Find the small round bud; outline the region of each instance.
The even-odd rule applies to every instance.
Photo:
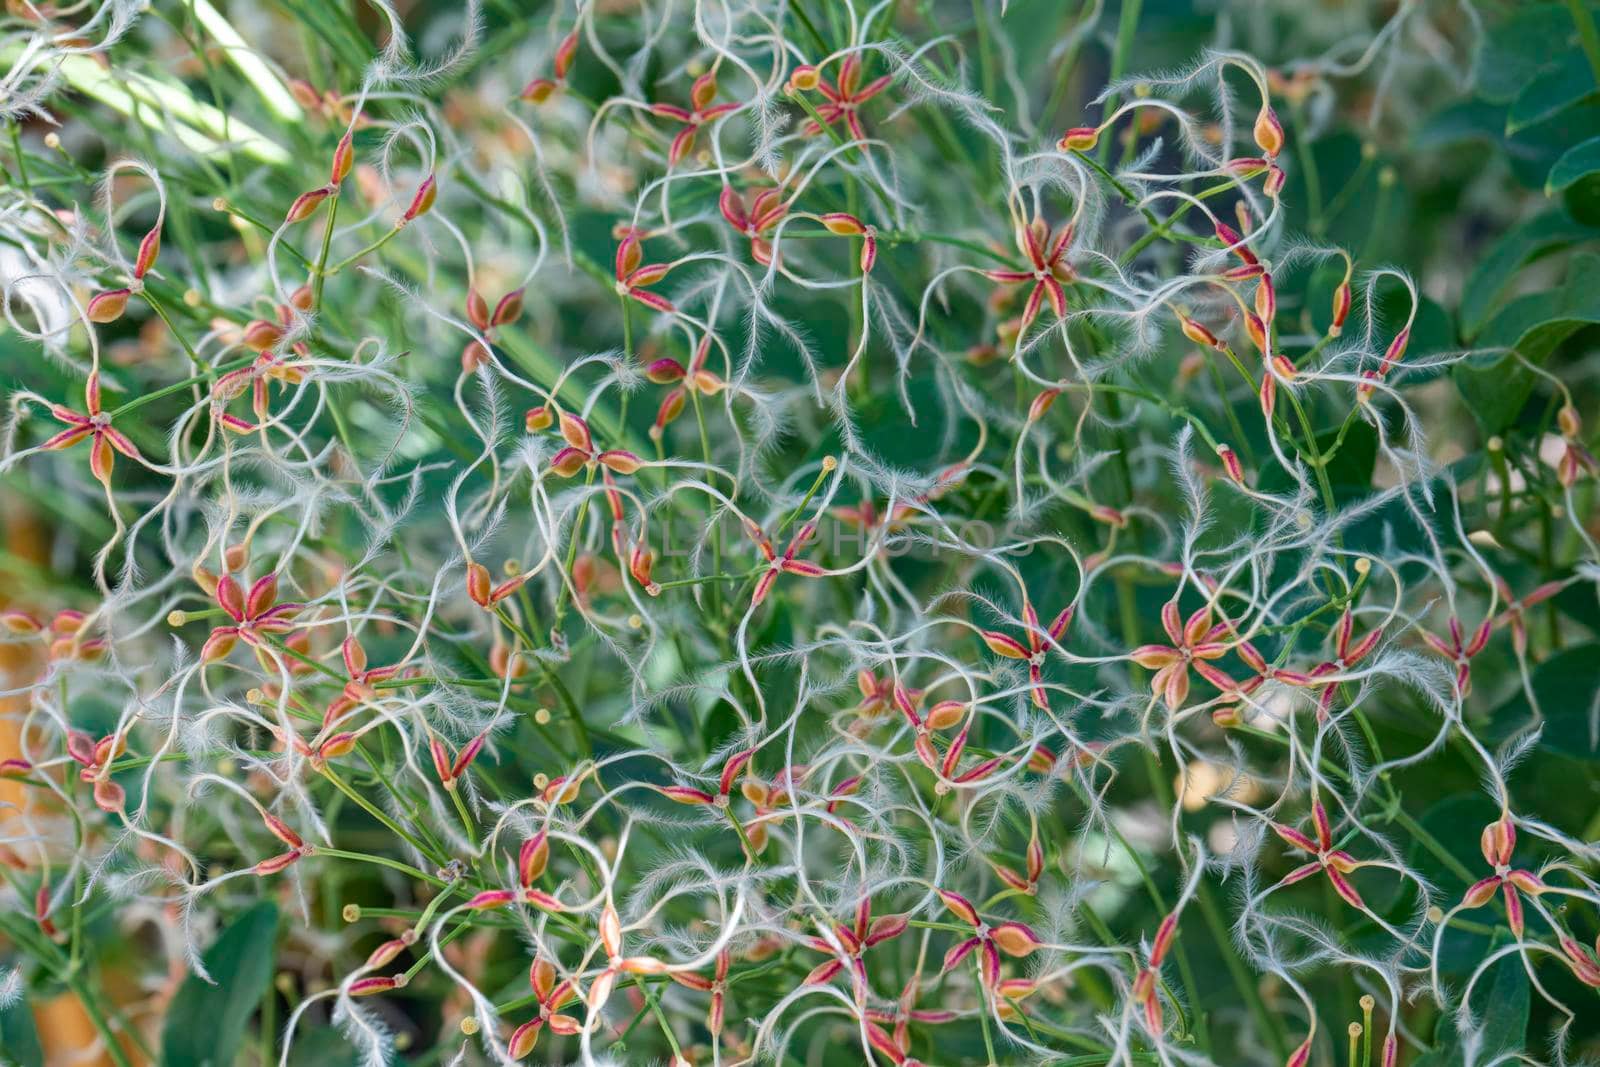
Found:
[[[183,303],[190,308],[194,308],[199,307],[203,299],[202,295],[195,289],[189,288],[184,291],[182,297]]]
[[[822,470],[826,473],[830,473],[836,469],[838,465],[837,458],[830,454],[824,457],[821,463]]]
[[[359,905],[352,903],[344,906],[341,912],[341,916],[346,923],[354,923],[360,920],[361,916],[361,909]]]
[[[1361,1023],[1357,1022],[1351,1022],[1348,1027],[1348,1032],[1350,1037],[1357,1038],[1361,1036],[1363,1032],[1363,1027]]]
[[[1361,997],[1359,1002],[1363,1011],[1370,1012],[1375,1008],[1376,1002],[1374,997],[1370,994],[1366,994]]]
[[[45,135],[44,141],[45,145],[52,150],[58,150],[61,146],[60,136],[53,131]]]
[[[1581,420],[1576,409],[1569,402],[1561,408],[1558,414],[1558,425],[1564,437],[1573,438],[1578,437],[1581,431]]]
[[[1366,575],[1370,572],[1372,564],[1370,558],[1366,557],[1359,557],[1354,564],[1354,568],[1358,575]]]
[[[168,615],[166,620],[169,626],[176,628],[186,625],[188,620],[185,612],[180,610],[172,610]]]
[[[216,197],[212,202],[212,207],[214,211],[221,212],[225,212],[229,209],[226,199],[222,197]]]
[[[1490,437],[1484,445],[1490,452],[1499,452],[1503,450],[1504,444],[1500,436],[1496,435]]]
[[[548,725],[552,718],[550,709],[542,707],[536,710],[534,714],[534,721],[541,726]]]
[[[468,1016],[461,1019],[459,1023],[459,1028],[461,1033],[467,1036],[473,1036],[479,1032],[480,1026],[475,1016]]]
[[[627,623],[630,628],[636,630],[643,628],[643,618],[639,614],[635,613],[628,616]]]
[[[1427,920],[1431,923],[1437,924],[1443,921],[1444,915],[1443,910],[1436,905],[1430,907],[1426,913]]]

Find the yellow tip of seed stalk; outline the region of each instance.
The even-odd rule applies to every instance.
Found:
[[[361,917],[361,909],[359,905],[352,903],[344,906],[341,913],[343,920],[348,923],[353,923],[359,921]]]

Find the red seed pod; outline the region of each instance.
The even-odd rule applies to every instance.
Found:
[[[1149,965],[1153,968],[1160,967],[1176,935],[1178,918],[1176,914],[1169,914],[1162,921],[1152,942],[1149,957]]]
[[[133,275],[135,279],[143,279],[153,265],[159,252],[161,240],[159,226],[147,233],[141,241],[136,253],[134,264]]]
[[[1330,336],[1336,337],[1340,335],[1351,310],[1353,296],[1348,277],[1335,290],[1332,308],[1332,320],[1328,331]]]
[[[976,928],[982,925],[982,921],[978,915],[975,907],[964,897],[956,893],[936,888],[936,893],[940,899],[951,912],[964,922]]]
[[[253,873],[260,877],[266,877],[280,873],[299,860],[302,856],[301,852],[297,850],[284,853],[259,862],[253,866]]]
[[[708,107],[717,95],[718,85],[715,71],[711,70],[701,75],[693,82],[690,93],[690,100],[695,110],[700,111]]]
[[[507,1053],[512,1060],[521,1060],[530,1055],[536,1046],[538,1036],[544,1022],[542,1016],[523,1023],[514,1030],[508,1042]]]
[[[397,978],[384,976],[373,976],[359,979],[349,985],[346,991],[350,997],[361,997],[374,995],[393,990],[399,987],[400,983]]]
[[[877,249],[877,237],[875,229],[869,226],[866,232],[859,262],[860,270],[863,275],[871,273],[876,261]]]
[[[1275,164],[1268,168],[1267,177],[1263,184],[1263,192],[1269,199],[1278,200],[1286,181],[1286,175],[1283,169]]]
[[[468,563],[466,580],[469,597],[481,607],[487,609],[491,602],[492,580],[487,567],[476,562]]]
[[[1394,338],[1386,351],[1379,369],[1380,376],[1387,374],[1393,366],[1402,359],[1409,340],[1410,329],[1408,327],[1402,329]]]
[[[1042,391],[1036,395],[1029,407],[1027,421],[1031,423],[1039,421],[1049,410],[1062,390],[1053,388]]]
[[[647,380],[658,385],[674,384],[686,378],[687,370],[676,360],[669,357],[665,357],[652,362],[645,368],[644,373]]]
[[[525,289],[519,287],[501,298],[489,319],[489,325],[495,327],[512,324],[521,317],[524,306]]]
[[[207,664],[219,661],[227,656],[237,643],[237,630],[232,627],[224,627],[214,630],[202,647],[200,655],[201,662]]]
[[[1497,867],[1509,865],[1515,847],[1516,833],[1514,824],[1507,813],[1499,819],[1485,826],[1480,837],[1480,847],[1485,860],[1492,866]]]
[[[0,613],[0,623],[8,632],[18,635],[33,635],[41,633],[44,628],[43,623],[36,617],[29,613],[18,610],[8,610]]]
[[[318,757],[323,760],[337,759],[353,751],[357,742],[357,737],[353,733],[345,732],[330,737],[321,747],[318,752]]]
[[[550,407],[543,405],[528,409],[525,415],[525,427],[528,433],[541,432],[554,424],[554,417]]]
[[[557,82],[547,78],[539,77],[531,80],[524,86],[519,95],[522,100],[536,105],[543,104],[553,96],[558,86]]]
[[[1085,152],[1093,150],[1097,145],[1100,130],[1095,127],[1076,127],[1068,130],[1058,141],[1058,148],[1064,151]]]
[[[519,850],[518,867],[520,884],[525,888],[529,888],[544,872],[548,864],[549,852],[547,832],[541,829],[524,842]]]
[[[583,450],[571,447],[566,447],[557,452],[550,461],[550,470],[556,477],[572,477],[585,467],[590,458],[589,454]]]
[[[1244,244],[1241,235],[1229,225],[1219,220],[1215,222],[1214,227],[1217,237],[1226,245],[1242,260],[1247,264],[1254,266],[1259,265],[1259,261],[1252,251]]]
[[[1120,510],[1107,505],[1095,505],[1088,510],[1089,516],[1096,521],[1116,529],[1125,529],[1128,523],[1127,516]]]
[[[967,715],[967,704],[957,700],[945,700],[939,702],[929,709],[925,722],[928,729],[937,731],[950,728],[962,720]]]
[[[330,181],[333,186],[338,186],[348,177],[352,170],[354,161],[353,144],[353,131],[347,130],[341,138],[334,152],[330,169]]]
[[[1577,411],[1570,403],[1565,403],[1558,413],[1557,420],[1559,429],[1563,436],[1569,439],[1575,439],[1579,437],[1581,432],[1581,419]]]
[[[291,95],[300,106],[307,110],[318,110],[321,106],[322,99],[315,87],[305,80],[298,78],[288,78],[286,83]]]
[[[789,78],[789,86],[792,91],[807,92],[817,89],[820,83],[820,71],[814,65],[802,64],[794,69]]]
[[[280,819],[263,811],[262,818],[264,823],[272,834],[285,844],[294,849],[300,849],[304,847],[304,842],[301,836]]]
[[[1264,323],[1270,324],[1275,320],[1276,308],[1276,293],[1271,273],[1263,273],[1260,277],[1255,292],[1254,304],[1257,314]]]
[[[1574,442],[1569,441],[1557,466],[1557,479],[1564,488],[1571,488],[1586,474],[1593,475],[1600,471],[1600,466],[1589,452]]]
[[[86,307],[86,315],[91,322],[103,324],[113,322],[122,316],[131,295],[131,289],[124,288],[99,292],[91,297]]]
[[[559,44],[555,52],[553,65],[557,80],[565,80],[573,62],[579,42],[578,31],[574,28]]]
[[[486,890],[480,892],[468,900],[463,906],[470,910],[489,910],[507,906],[517,900],[517,894],[508,890]]]
[[[1256,119],[1253,132],[1256,143],[1269,158],[1276,158],[1284,148],[1285,137],[1282,125],[1275,112],[1270,106],[1264,103]]]
[[[1253,312],[1247,312],[1244,316],[1247,334],[1254,345],[1264,356],[1269,350],[1269,344],[1266,324],[1260,317]]]
[[[419,186],[413,198],[401,219],[401,224],[408,223],[425,214],[431,209],[436,201],[438,188],[435,174],[430,173]]]
[[[490,314],[488,304],[478,289],[474,287],[469,289],[466,298],[465,307],[468,320],[478,331],[485,331],[489,329],[490,323]]]
[[[368,957],[364,966],[368,969],[378,969],[386,966],[396,958],[408,947],[408,943],[404,939],[396,938],[379,945]]]
[[[284,332],[281,326],[266,320],[256,319],[247,324],[244,330],[242,340],[246,346],[259,352],[270,350],[283,339]]]
[[[599,454],[597,460],[603,466],[619,474],[628,475],[636,473],[643,465],[641,460],[634,454],[625,450],[608,450]]]
[[[1215,334],[1204,325],[1180,311],[1175,311],[1183,334],[1191,341],[1200,346],[1221,349],[1221,343]]]
[[[566,412],[560,412],[559,417],[560,431],[563,437],[572,448],[586,452],[591,451],[593,447],[592,436],[584,419]]]
[[[1237,453],[1229,446],[1225,444],[1218,446],[1217,453],[1225,471],[1230,479],[1240,485],[1244,485],[1244,474],[1241,462]]]
[[[865,233],[866,229],[859,219],[850,214],[842,212],[835,212],[819,216],[819,220],[829,232],[838,236],[859,236]]]

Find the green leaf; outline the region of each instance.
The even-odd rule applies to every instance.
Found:
[[[226,1067],[234,1062],[247,1025],[269,987],[275,962],[278,909],[271,901],[261,901],[239,915],[204,954],[204,964],[216,984],[209,984],[193,973],[187,976],[170,1005],[163,1034],[161,1062],[167,1067]]]
[[[1593,96],[1597,90],[1593,72],[1582,50],[1573,49],[1556,66],[1540,74],[1527,84],[1512,103],[1507,115],[1507,133],[1513,133],[1555,117],[1567,109]]]
[[[1533,668],[1531,675],[1532,688],[1545,717],[1538,745],[1542,750],[1580,761],[1600,761],[1600,745],[1596,744],[1595,724],[1590,722],[1596,663],[1600,661],[1600,645],[1592,643],[1567,649]],[[1491,717],[1498,743],[1532,721],[1532,712],[1526,693],[1520,690],[1496,710]]]
[[[1576,145],[1563,154],[1549,174],[1546,183],[1547,196],[1563,190],[1585,176],[1600,171],[1600,137],[1595,137]]]
[[[1336,503],[1341,504],[1366,496],[1369,491],[1376,464],[1377,448],[1376,430],[1363,420],[1352,424],[1338,450],[1327,463],[1326,469]],[[1293,479],[1282,467],[1275,464],[1263,470],[1260,487],[1263,491],[1281,492],[1293,487]],[[1317,433],[1318,450],[1326,457],[1338,438],[1339,428],[1334,427]]]
[[[1502,1053],[1524,1053],[1531,1000],[1528,978],[1517,955],[1512,953],[1496,962],[1489,973],[1479,979],[1472,997],[1472,1007],[1482,1041],[1472,1063],[1495,1063]],[[1434,1036],[1432,1051],[1415,1062],[1414,1067],[1468,1067],[1462,1037],[1457,1028],[1455,1013],[1449,1012],[1440,1017]]]
[[[31,1010],[26,996],[0,1013],[0,1063],[22,1067],[43,1067],[44,1056]]]
[[[1576,31],[1565,3],[1520,4],[1511,16],[1501,21],[1485,35],[1476,59],[1474,78],[1479,93],[1489,102],[1511,104],[1534,79],[1557,64],[1565,53],[1577,51]]]
[[[1560,289],[1524,295],[1510,302],[1486,327],[1477,344],[1488,349],[1511,349],[1535,365],[1541,364],[1562,341],[1586,325],[1600,323],[1600,256],[1586,254],[1574,257],[1565,283]],[[1455,365],[1452,378],[1486,434],[1500,433],[1512,424],[1535,389],[1538,378],[1511,354],[1489,352]]]
[[[337,1029],[327,1026],[306,1028],[302,1027],[296,1034],[288,1056],[289,1067],[357,1067],[362,1061],[361,1055]]]
[[[1466,338],[1474,338],[1494,314],[1499,296],[1523,266],[1541,256],[1566,247],[1576,242],[1600,237],[1600,228],[1583,225],[1562,210],[1551,210],[1512,229],[1483,254],[1479,267],[1470,275],[1463,290],[1461,328]]]

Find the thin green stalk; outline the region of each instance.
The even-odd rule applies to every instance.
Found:
[[[1569,10],[1579,35],[1581,46],[1597,84],[1600,85],[1600,34],[1586,0],[1567,0]]]
[[[320,312],[322,307],[324,287],[327,275],[326,268],[342,193],[342,185],[336,186],[329,201],[321,247],[313,271],[313,314]]]

